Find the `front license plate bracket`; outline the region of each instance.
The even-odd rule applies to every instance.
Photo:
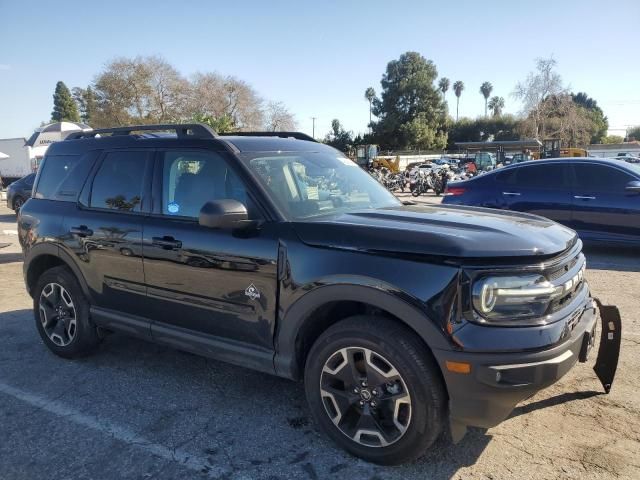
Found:
[[[598,306],[601,320],[601,333],[598,354],[594,367],[594,371],[602,384],[606,394],[610,392],[617,368],[621,345],[621,319],[619,311],[616,306],[602,304],[599,299],[595,298],[595,301]]]

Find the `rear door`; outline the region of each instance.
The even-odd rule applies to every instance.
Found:
[[[496,175],[500,207],[517,211],[531,213],[543,216],[568,226],[572,226],[571,212],[572,208],[572,197],[570,188],[569,171],[565,161],[524,164],[517,167],[508,169]]]
[[[573,176],[573,221],[583,237],[597,239],[608,239],[637,242],[640,238],[640,197],[637,193],[627,192],[625,188],[628,183],[639,178],[624,169],[611,165],[600,164],[589,162],[573,162],[572,166]]]
[[[145,292],[142,256],[142,239],[143,217],[150,209],[150,186],[152,167],[152,153],[148,150],[106,151],[98,161],[84,187],[77,207],[66,212],[63,223],[67,234],[63,244],[68,252],[75,256],[94,298],[94,306],[122,313],[146,316],[144,305]]]

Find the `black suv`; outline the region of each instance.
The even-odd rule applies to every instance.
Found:
[[[469,426],[492,427],[506,418],[518,402],[558,380],[579,360],[584,361],[594,339],[597,310],[584,277],[585,263],[581,242],[571,229],[533,215],[465,207],[404,205],[343,154],[300,133],[256,133],[219,136],[201,124],[130,127],[79,133],[50,146],[36,178],[33,198],[22,207],[18,219],[26,285],[34,301],[35,324],[43,341],[56,355],[71,358],[94,351],[106,332],[116,331],[291,379],[304,379],[308,403],[315,420],[334,441],[355,455],[384,465],[420,457],[446,427],[456,441]],[[610,388],[619,346],[619,320],[613,307],[603,310],[607,323],[596,365],[599,378]]]
[[[7,189],[7,207],[18,213],[23,204],[30,198],[36,174],[32,173],[21,178],[10,184]]]

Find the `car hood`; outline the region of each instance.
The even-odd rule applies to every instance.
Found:
[[[381,209],[358,211],[294,223],[294,227],[301,240],[307,244],[320,247],[343,248],[367,251],[467,258],[475,258],[553,255],[570,248],[577,240],[576,232],[550,220],[535,215],[482,208],[451,205],[426,206],[412,205]]]

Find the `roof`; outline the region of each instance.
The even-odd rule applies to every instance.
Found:
[[[228,135],[218,135],[207,126],[198,124],[182,124],[178,125],[153,125],[121,127],[72,133],[66,140],[54,143],[50,146],[49,154],[80,154],[91,149],[114,148],[134,148],[143,146],[153,148],[185,147],[231,149],[238,152],[320,151],[335,150],[331,147],[317,142],[307,135],[297,132],[244,132]],[[176,133],[169,133],[172,129]]]
[[[333,148],[313,141],[301,140],[292,138],[288,138],[265,136],[240,136],[226,135],[217,138],[222,141],[226,141],[242,152],[253,152],[296,151],[318,151]]]

